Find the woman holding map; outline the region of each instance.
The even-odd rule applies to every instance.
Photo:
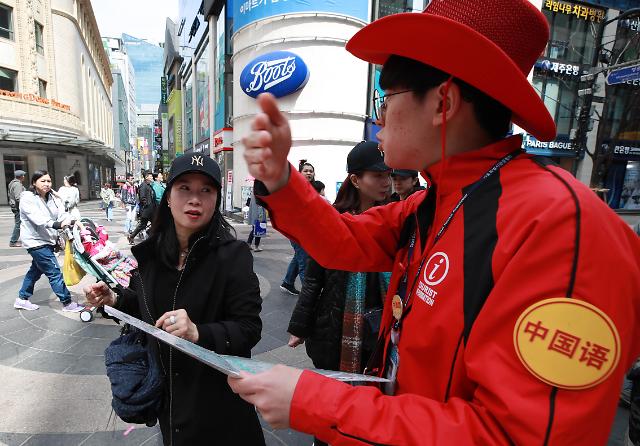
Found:
[[[139,269],[133,276],[129,287],[117,295],[101,282],[84,289],[87,299],[94,305],[109,305],[177,336],[221,354],[250,357],[251,348],[259,342],[262,324],[260,319],[261,301],[258,279],[253,270],[252,256],[246,243],[238,241],[220,212],[221,169],[210,157],[198,156],[181,156],[172,163],[168,184],[152,226],[152,236],[131,249],[139,264]],[[164,444],[173,446],[215,444],[264,445],[264,437],[254,408],[232,393],[223,374],[149,336],[147,345],[159,345],[159,361],[165,373],[165,403],[159,417]]]

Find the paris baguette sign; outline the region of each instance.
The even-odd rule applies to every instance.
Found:
[[[307,66],[301,57],[291,52],[285,51],[275,51],[260,56],[251,61],[244,69],[240,76],[240,84],[244,93],[251,97],[256,98],[259,94],[268,92],[279,98],[280,97],[286,96],[299,90],[305,86],[309,78],[310,73]]]

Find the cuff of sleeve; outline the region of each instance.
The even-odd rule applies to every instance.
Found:
[[[57,222],[53,222],[51,225],[52,228],[57,230],[61,229],[62,225],[61,222],[55,221]]]
[[[336,425],[335,415],[339,412],[336,402],[341,400],[340,396],[344,391],[349,390],[350,386],[346,384],[307,370],[302,373],[296,386],[291,404],[289,422],[292,429],[321,437],[326,437],[326,432]]]

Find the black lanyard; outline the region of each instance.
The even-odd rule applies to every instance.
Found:
[[[448,228],[455,215],[465,202],[482,184],[503,167],[517,156],[522,153],[522,149],[518,149],[510,153],[501,159],[493,166],[478,180],[477,180],[461,198],[441,227],[434,239],[432,247],[440,240]],[[407,258],[407,267],[399,286],[397,292],[402,301],[404,309],[399,321],[394,322],[394,329],[399,329],[402,320],[408,313],[410,309],[407,305],[415,287],[431,247],[426,248],[410,289],[407,291],[408,274],[415,245],[417,227],[413,232],[409,243]]]

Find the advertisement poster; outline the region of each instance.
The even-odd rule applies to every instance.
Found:
[[[196,64],[196,80],[197,78],[196,95],[197,125],[197,136],[196,141],[200,142],[210,137],[210,123],[209,119],[210,115],[209,102],[210,85],[209,78],[209,59],[210,43],[207,44]]]
[[[369,0],[351,0],[347,1],[325,0],[233,0],[234,16],[234,27],[233,31],[235,32],[247,25],[262,19],[283,14],[313,12],[338,14],[353,17],[362,20],[364,23],[369,21]]]

